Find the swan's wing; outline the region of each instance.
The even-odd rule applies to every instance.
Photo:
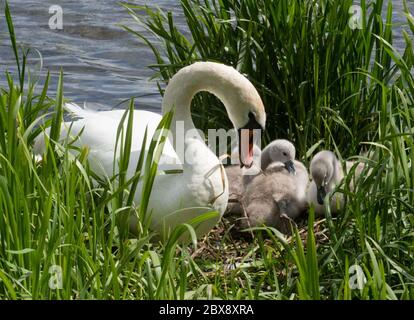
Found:
[[[167,174],[171,171],[181,173],[183,169],[183,167],[178,156],[177,156],[175,152],[170,152],[165,153],[163,152],[158,163],[158,170],[162,175],[163,173]],[[129,169],[131,177],[134,173],[135,168],[141,153],[141,150],[131,151],[131,161]],[[164,150],[168,149],[172,145],[167,141],[164,147]],[[145,164],[147,154],[145,154],[144,159]]]
[[[84,108],[72,103],[68,103],[63,106],[65,111],[69,113],[70,117],[69,121],[62,123],[60,139],[62,142],[67,139],[69,143],[73,140],[82,132],[82,138],[73,144],[78,147],[87,146],[94,150],[100,149],[102,153],[104,153],[109,150],[113,149],[114,141],[116,137],[116,127],[119,122],[120,118],[117,116],[111,120],[111,117],[104,116],[104,112],[100,112],[87,108],[85,104]],[[45,136],[42,134],[36,138],[34,150],[38,154],[43,154],[45,146],[44,142]],[[50,132],[50,128],[45,130],[44,134],[48,136]]]
[[[98,111],[90,109],[86,107],[82,108],[77,105],[72,103],[64,104],[64,109],[69,112],[75,121],[65,123],[68,127],[72,123],[74,131],[84,130],[82,137],[82,141],[86,144],[92,146],[108,146],[104,149],[114,149],[119,125],[122,118],[125,114],[125,110]],[[147,128],[147,141],[145,149],[148,149],[152,138],[162,118],[161,114],[143,110],[135,110],[133,117],[132,151],[136,151],[141,149],[144,135]],[[127,118],[123,124],[125,130],[127,125]],[[167,153],[172,151],[167,145]],[[174,153],[169,155],[174,156]]]
[[[98,113],[97,111],[92,109],[88,108],[86,104],[85,103],[83,108],[73,103],[65,103],[63,106],[64,110],[68,112],[73,118],[86,118],[90,116],[91,114]]]
[[[124,110],[98,111],[86,107],[82,108],[75,104],[69,103],[64,105],[64,109],[69,113],[74,121],[62,123],[61,140],[65,140],[70,135],[69,141],[71,141],[81,133],[80,137],[76,141],[74,145],[78,147],[85,147],[89,148],[93,169],[103,170],[109,175],[113,172],[113,167],[115,148],[117,140],[117,133],[120,122],[125,112]],[[130,165],[131,171],[135,168],[139,158],[146,129],[147,129],[147,140],[144,150],[148,150],[153,136],[162,118],[160,114],[142,110],[135,110],[133,118],[133,127],[131,151]],[[175,169],[180,169],[179,165],[172,167],[163,165],[173,162],[179,163],[177,154],[169,141],[166,141],[161,157],[160,166],[160,170]],[[44,151],[44,136],[40,135],[35,144],[35,152],[41,155]],[[125,130],[128,123],[126,119],[124,125]],[[119,144],[117,152],[119,155]]]

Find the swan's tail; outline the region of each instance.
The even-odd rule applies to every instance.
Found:
[[[36,162],[41,162],[42,160],[42,154],[44,153],[45,149],[45,135],[48,135],[48,133],[44,132],[40,134],[35,138],[35,142],[33,147],[33,151],[35,156]]]
[[[85,118],[91,111],[91,110],[86,108],[86,106],[85,104],[83,108],[73,103],[65,103],[63,107],[67,112],[71,114],[71,116],[78,118]]]
[[[67,103],[63,105],[64,110],[65,110],[74,118],[85,118],[92,112],[94,111],[91,110],[86,108],[86,106],[83,108],[73,103]],[[33,149],[37,161],[41,161],[41,155],[44,153],[45,149],[45,135],[49,136],[50,132],[50,128],[47,128],[45,131],[35,138],[35,141]]]

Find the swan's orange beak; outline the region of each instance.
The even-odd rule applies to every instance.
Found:
[[[255,118],[251,112],[249,115],[249,120],[247,124],[243,128],[239,129],[239,154],[240,166],[241,168],[246,167],[247,169],[251,168],[253,164],[254,146],[254,130],[261,130],[262,128]]]
[[[245,167],[249,169],[250,168],[252,167],[253,163],[253,156],[254,150],[253,152],[254,144],[254,130],[252,129],[243,129],[239,131],[239,150],[240,166],[241,168]]]

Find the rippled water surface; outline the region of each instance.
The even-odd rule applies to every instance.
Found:
[[[94,104],[101,109],[112,108],[122,101],[133,96],[137,96],[137,105],[141,108],[158,110],[160,105],[160,99],[155,81],[150,83],[149,79],[153,72],[146,67],[154,62],[152,54],[148,48],[122,29],[118,24],[125,24],[139,30],[139,26],[131,20],[125,9],[112,0],[70,0],[66,1],[50,0],[9,0],[18,40],[21,45],[37,49],[43,57],[43,75],[45,70],[50,70],[53,77],[52,90],[56,85],[56,80],[59,69],[63,68],[65,76],[64,82],[65,96],[78,103],[88,102]],[[0,22],[0,72],[2,76],[7,68],[13,72],[14,61],[10,47],[5,21],[2,15]],[[166,10],[172,11],[178,22],[184,28],[183,15],[177,0],[162,0],[144,1],[128,1],[132,3],[157,5]],[[56,4],[61,5],[63,9],[63,17],[64,29],[59,31],[50,30],[48,24],[50,16],[49,7]],[[405,21],[402,15],[402,0],[394,0],[396,25]],[[411,12],[414,12],[414,0],[409,0]],[[402,49],[402,41],[401,36],[395,44]],[[33,52],[31,61],[36,61],[36,51]],[[5,85],[3,75],[0,79],[0,86]]]

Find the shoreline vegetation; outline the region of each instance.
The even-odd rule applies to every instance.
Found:
[[[151,38],[128,27],[123,27],[152,49],[157,62],[152,68],[160,87],[181,68],[196,61],[209,60],[231,65],[249,78],[259,91],[265,105],[268,117],[264,142],[284,137],[295,144],[299,159],[307,165],[314,154],[323,148],[335,151],[341,161],[352,159],[366,164],[365,174],[349,189],[352,171],[336,191],[345,196],[345,209],[338,215],[315,220],[312,209],[289,237],[272,228],[259,228],[245,232],[236,229],[233,217],[225,217],[209,235],[197,242],[193,235],[190,245],[180,245],[178,240],[185,232],[194,235],[190,226],[182,225],[175,230],[166,243],[153,242],[154,234],[148,229],[150,216],[146,208],[157,169],[156,163],[163,140],[153,141],[147,159],[139,161],[135,176],[129,181],[124,174],[129,162],[133,100],[125,113],[123,129],[119,129],[121,151],[118,177],[99,178],[89,169],[87,149],[79,150],[75,158],[69,151],[73,146],[57,142],[63,119],[64,87],[64,69],[61,73],[56,96],[48,96],[49,74],[43,84],[33,82],[26,67],[26,53],[20,49],[14,31],[10,10],[6,1],[5,15],[18,71],[18,80],[7,73],[1,76],[7,79],[8,86],[0,89],[0,299],[378,299],[414,299],[414,124],[414,53],[413,49],[414,17],[406,10],[407,23],[402,33],[407,45],[402,54],[393,48],[392,4],[382,1],[361,1],[361,28],[351,29],[349,23],[352,0],[326,1],[180,0],[190,34],[183,34],[176,28],[172,14],[146,6],[123,5],[132,18],[152,34]],[[204,93],[194,99],[193,117],[198,128],[230,128],[230,124],[216,98]],[[51,129],[46,154],[40,163],[33,155],[33,140],[49,125]],[[125,228],[126,217],[132,213],[138,217],[138,236],[132,239]],[[132,197],[139,181],[144,181],[142,203],[135,205]],[[173,115],[166,114],[159,129],[168,130]],[[358,283],[355,270],[361,270],[363,274]],[[35,86],[41,86],[40,94],[35,94]]]

